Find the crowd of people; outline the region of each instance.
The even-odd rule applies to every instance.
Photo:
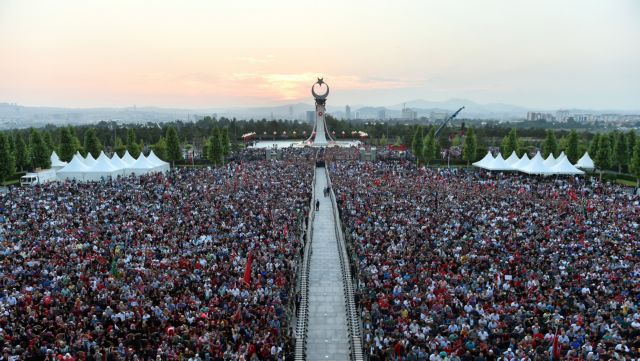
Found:
[[[353,264],[357,275],[357,301],[362,318],[365,351],[370,360],[393,360],[468,361],[569,359],[574,360],[637,360],[640,356],[640,256],[640,199],[613,185],[604,185],[593,179],[542,179],[528,176],[487,174],[476,171],[419,169],[409,162],[383,162],[337,161],[329,165],[347,241],[352,247]]]
[[[301,235],[309,208],[313,165],[304,152],[279,161],[243,161],[212,169],[176,169],[165,175],[160,174],[91,183],[53,183],[24,188],[12,188],[8,194],[0,196],[0,360],[274,360],[293,359],[292,323],[296,303],[295,282],[298,261],[302,252]]]

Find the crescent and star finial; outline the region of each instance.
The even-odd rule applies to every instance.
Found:
[[[324,82],[323,78],[317,78],[317,82],[313,84],[311,90],[314,97],[314,98],[319,99],[326,99],[329,93],[329,87],[327,83],[325,82]],[[315,93],[314,88],[316,84],[320,86],[321,86],[324,84],[326,86],[326,90],[325,94],[320,95]]]

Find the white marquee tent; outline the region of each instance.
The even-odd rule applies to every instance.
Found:
[[[515,170],[517,170],[520,168],[525,166],[530,160],[527,154],[525,153],[518,161],[512,164],[512,168]]]
[[[554,170],[544,164],[544,160],[540,153],[541,152],[537,152],[535,156],[526,164],[518,168],[518,170],[528,174],[537,175],[550,175],[554,174]]]
[[[505,160],[507,164],[512,165],[519,161],[520,160],[517,155],[515,151],[512,151],[511,155]]]
[[[164,173],[169,171],[170,167],[169,163],[166,162],[157,157],[153,150],[152,150],[147,157],[150,163],[154,165],[155,167],[155,171],[159,171]]]
[[[92,166],[87,169],[85,176],[85,180],[90,181],[98,181],[117,176],[119,170],[121,175],[121,170],[117,168],[113,165],[108,157],[102,151],[99,156],[95,162]]]
[[[554,153],[550,153],[546,159],[543,162],[546,166],[551,168],[552,167],[556,164],[557,161],[553,154]]]
[[[484,158],[483,158],[479,161],[472,164],[477,167],[483,168],[487,165],[489,165],[492,161],[493,163],[494,158],[490,151],[488,151]]]
[[[587,170],[593,170],[595,167],[593,160],[592,160],[589,155],[587,151],[578,161],[575,165],[575,167]]]
[[[87,172],[88,168],[84,163],[82,156],[76,154],[69,163],[68,165],[61,169],[56,172],[57,176],[59,180],[73,180],[84,181],[86,172]]]
[[[555,174],[564,175],[569,175],[584,174],[584,172],[580,170],[573,166],[566,156],[563,156],[559,158],[554,167],[552,167]]]
[[[63,168],[68,165],[68,163],[63,161],[61,161],[59,157],[55,151],[53,151],[50,157],[51,164],[51,168],[55,170],[59,170]]]
[[[132,157],[128,151],[127,149],[125,152],[125,153],[121,159],[127,166],[128,167],[135,163],[136,159]]]
[[[128,174],[132,173],[137,176],[153,172],[158,170],[153,169],[157,166],[153,165],[141,152],[137,160],[128,166],[126,170]]]
[[[121,175],[126,176],[126,169],[128,165],[116,154],[118,153],[114,153],[111,158],[111,163],[114,167],[118,169],[118,175]]]
[[[90,152],[88,152],[86,157],[84,159],[84,164],[88,167],[90,168],[96,163],[96,159],[94,158]]]
[[[511,165],[506,162],[500,153],[493,159],[493,160],[486,164],[484,166],[485,169],[495,171],[509,171],[514,170]]]

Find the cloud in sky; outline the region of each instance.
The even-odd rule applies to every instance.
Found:
[[[309,89],[317,76],[324,76],[331,87],[331,102],[338,104],[365,102],[376,105],[416,98],[443,99],[462,96],[483,102],[504,102],[536,107],[638,108],[640,74],[640,34],[640,3],[636,0],[603,1],[582,0],[515,2],[508,0],[413,1],[379,2],[325,0],[319,4],[296,0],[224,2],[193,0],[181,2],[158,0],[151,4],[141,0],[93,2],[70,0],[63,2],[7,0],[0,2],[0,47],[0,101],[37,105],[90,106],[146,105],[201,106],[250,105],[310,98]]]

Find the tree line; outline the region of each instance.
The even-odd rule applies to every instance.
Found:
[[[65,126],[52,130],[31,128],[26,131],[0,132],[0,184],[20,173],[37,169],[47,169],[51,167],[51,155],[54,150],[61,160],[69,162],[77,152],[85,157],[89,154],[96,158],[104,151],[117,154],[121,157],[128,151],[132,157],[137,158],[146,149],[154,151],[159,158],[170,162],[174,165],[184,161],[183,150],[189,148],[188,144],[181,140],[176,127],[169,125],[156,142],[147,144],[137,136],[136,129],[130,128],[126,130],[126,137],[124,141],[118,136],[112,144],[107,147],[99,136],[96,128],[90,127],[83,129],[82,136],[83,142],[78,134],[78,127]],[[231,153],[231,146],[227,128],[214,127],[204,150],[206,159],[215,165],[223,164],[223,159]]]
[[[509,129],[498,146],[495,141],[488,141],[473,127],[469,128],[459,136],[457,140],[450,137],[447,141],[438,143],[435,134],[435,126],[426,127],[416,126],[411,143],[411,150],[418,163],[427,165],[436,160],[440,159],[439,152],[449,144],[458,144],[462,147],[461,158],[469,164],[478,160],[486,154],[490,147],[498,148],[505,158],[515,152],[518,157],[522,157],[526,153],[530,155],[539,150],[545,159],[552,153],[556,158],[563,151],[571,163],[575,164],[587,150],[599,171],[612,171],[620,173],[629,173],[640,179],[640,143],[634,130],[626,132],[618,131],[591,134],[585,133],[579,133],[574,129],[566,133],[559,139],[554,129],[546,129],[544,140],[524,139],[518,135],[518,131],[514,128]]]

